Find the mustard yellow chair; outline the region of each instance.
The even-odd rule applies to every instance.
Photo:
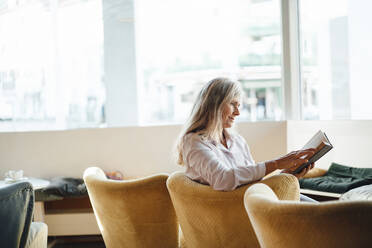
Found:
[[[167,181],[167,186],[180,224],[184,239],[182,244],[189,248],[222,248],[235,247],[239,248],[246,247],[260,247],[256,237],[244,208],[243,199],[245,190],[251,185],[245,185],[231,192],[216,191],[212,187],[198,183],[190,179],[182,172],[178,172],[171,174]],[[298,181],[294,176],[286,174],[282,174],[260,181],[271,187],[279,195],[280,199],[287,200],[298,200],[299,196],[299,192]]]
[[[327,170],[315,167],[309,171],[304,177],[305,178],[321,177],[322,176],[327,172]]]
[[[138,179],[118,181],[107,179],[104,173],[100,168],[94,167],[90,167],[84,171],[84,179],[97,221],[107,248],[138,248],[156,247],[163,248],[174,248],[178,246],[178,225],[174,209],[166,187],[166,181],[169,175],[160,174]]]
[[[372,201],[332,201],[320,203],[314,203],[290,201],[280,201],[277,196],[270,188],[263,184],[255,184],[246,191],[244,198],[245,207],[252,223],[261,247],[266,248],[331,248],[354,247],[371,247],[372,213]]]

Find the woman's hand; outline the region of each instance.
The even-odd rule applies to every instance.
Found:
[[[275,160],[277,164],[277,169],[285,169],[283,170],[289,169],[290,171],[294,171],[297,167],[309,161],[306,159],[310,157],[315,153],[316,150],[312,148],[309,149],[303,150],[293,151]]]
[[[293,171],[295,170],[287,169],[283,170],[282,173],[286,173],[291,174],[295,176],[299,179],[303,177],[313,168],[315,164],[313,162],[311,165],[305,168],[299,173],[295,174]]]
[[[275,160],[268,161],[264,164],[266,164],[266,175],[277,169],[282,169],[288,171],[286,170],[293,172],[296,168],[305,163],[309,161],[306,159],[310,157],[315,153],[315,149],[311,148],[305,150],[293,151]],[[300,172],[302,173],[297,173],[302,176],[303,171]],[[306,170],[305,175],[307,172]]]

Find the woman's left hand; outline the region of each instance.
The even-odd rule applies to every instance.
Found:
[[[308,171],[309,171],[313,168],[315,164],[313,162],[311,165],[306,168],[303,169],[300,173],[294,174],[293,171],[292,171],[289,169],[283,170],[282,173],[286,173],[291,174],[295,176],[299,179],[306,175]]]

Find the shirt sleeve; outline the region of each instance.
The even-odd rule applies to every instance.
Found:
[[[227,165],[217,156],[216,151],[211,148],[207,143],[203,141],[197,135],[193,135],[186,138],[184,145],[183,154],[185,165],[191,167],[195,174],[190,176],[193,179],[201,179],[206,182],[216,190],[220,190],[229,191],[233,190],[239,186],[245,184],[261,179],[265,174],[265,164],[263,163],[248,166],[242,165],[236,165],[231,168]]]

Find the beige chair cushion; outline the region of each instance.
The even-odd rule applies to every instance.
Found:
[[[304,177],[305,178],[321,177],[322,176],[325,174],[326,174],[327,170],[315,167],[309,171]]]

